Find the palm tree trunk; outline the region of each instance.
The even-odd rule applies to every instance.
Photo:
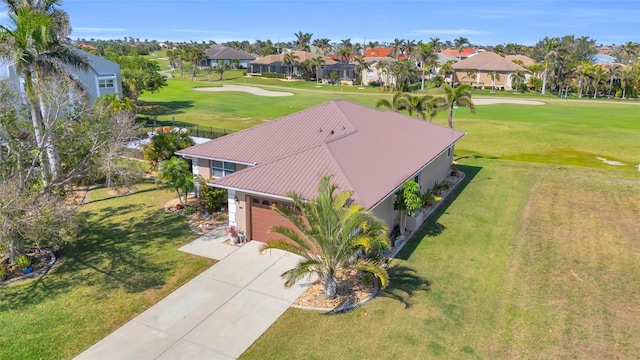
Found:
[[[42,176],[43,184],[46,188],[49,180],[47,167],[44,162],[44,143],[45,143],[42,126],[42,115],[41,110],[37,102],[36,95],[33,86],[31,68],[24,71],[25,81],[25,88],[31,112],[32,124],[34,129],[34,133],[37,145],[39,149],[39,156],[42,170]]]
[[[579,98],[583,97],[582,96],[582,77],[579,82]]]
[[[454,105],[453,103],[449,106],[448,123],[450,128],[453,129],[453,117]]]
[[[321,282],[326,296],[331,299],[335,298],[337,295],[337,284],[334,272],[330,270],[328,274],[323,274],[322,277]]]
[[[422,73],[421,90],[424,90],[425,80],[425,72],[426,68],[424,62],[422,65]]]
[[[543,81],[541,95],[546,95],[546,88],[548,72],[548,66],[549,65],[545,66],[545,70],[543,76]]]

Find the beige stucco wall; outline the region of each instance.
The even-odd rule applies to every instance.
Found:
[[[243,233],[247,235],[247,223],[246,225],[247,217],[247,210],[248,212],[247,203],[247,194],[236,190],[236,195],[239,201],[236,204],[236,222],[238,230]]]
[[[209,160],[201,159],[197,159],[197,166],[198,167],[197,171],[197,175],[201,175],[200,176],[205,179],[210,179],[211,177],[211,173],[210,162]],[[196,160],[192,160],[195,162]]]
[[[432,187],[436,181],[441,182],[449,175],[452,160],[453,148],[450,154],[446,151],[441,154],[437,157],[426,167],[419,173],[419,183],[421,187],[421,192],[424,192]],[[386,222],[387,222],[390,231],[399,221],[399,215],[393,208],[393,204],[395,200],[395,195],[391,195],[372,210],[375,215]],[[414,231],[420,224],[413,226],[411,221],[407,221],[407,227],[409,231]],[[412,178],[407,180],[414,180]]]

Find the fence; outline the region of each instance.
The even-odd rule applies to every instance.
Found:
[[[232,133],[233,131],[227,129],[203,126],[172,120],[165,121],[145,118],[138,118],[139,127],[137,133],[137,137],[141,138],[145,138],[149,132],[153,132],[160,128],[164,128],[168,127],[171,131],[175,128],[183,129],[187,129],[191,136],[204,138],[213,139]]]

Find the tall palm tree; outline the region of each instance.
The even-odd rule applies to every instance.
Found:
[[[632,63],[635,58],[640,54],[640,44],[632,42],[633,41],[629,41],[619,47],[619,52],[621,56],[621,60],[626,64]]]
[[[491,93],[494,93],[495,91],[495,82],[496,80],[500,80],[500,76],[497,72],[493,71],[494,72],[490,72],[487,74],[492,81],[492,84]]]
[[[453,119],[453,111],[456,106],[468,107],[470,111],[473,115],[476,112],[475,107],[471,98],[471,86],[467,84],[458,85],[455,89],[447,84],[443,84],[443,89],[445,93],[444,97],[437,98],[435,99],[437,110],[440,111],[448,110],[448,123],[450,128],[454,128]]]
[[[454,45],[456,49],[458,52],[458,57],[460,61],[461,59],[462,51],[463,51],[466,45],[467,47],[470,43],[468,39],[464,37],[460,37],[460,38],[454,40]]]
[[[376,49],[379,45],[378,41],[375,41],[371,42],[371,41],[367,44],[367,48],[370,48],[372,51],[372,56],[376,57],[375,56],[375,47]]]
[[[404,44],[404,40],[402,39],[395,38],[393,42],[390,44],[392,55],[393,53],[396,58],[396,60],[399,60],[399,57],[402,52]]]
[[[84,69],[88,68],[87,59],[62,43],[61,35],[68,34],[68,18],[65,13],[57,8],[59,0],[42,1],[8,1],[9,15],[9,26],[0,25],[0,56],[9,57],[13,62],[17,72],[24,76],[26,97],[30,108],[34,134],[41,155],[46,154],[47,161],[41,161],[45,165],[43,173],[43,180],[46,186],[50,180],[58,177],[61,165],[57,149],[54,145],[56,134],[52,126],[57,119],[43,119],[43,102],[38,93],[36,86],[43,83],[50,76],[68,79],[75,79],[66,66],[70,66]]]
[[[524,82],[525,78],[525,76],[521,70],[518,69],[517,68],[513,74],[511,74],[511,80],[516,93],[520,92],[519,91],[520,85]]]
[[[202,49],[198,46],[191,46],[187,51],[187,55],[192,65],[191,79],[193,82],[196,77],[197,68],[205,61],[206,57]]]
[[[578,74],[578,82],[579,94],[578,98],[582,98],[584,85],[585,85],[588,79],[590,78],[593,71],[593,67],[591,63],[584,59],[578,69],[577,76]]]
[[[415,40],[411,40],[407,39],[404,43],[402,47],[402,53],[408,57],[409,58],[413,58],[415,53],[416,48],[419,44],[416,44]]]
[[[311,63],[314,68],[315,68],[316,72],[316,79],[317,85],[319,85],[320,71],[321,67],[325,64],[325,61],[323,57],[322,56],[318,56],[316,57],[311,59]]]
[[[622,99],[626,99],[626,90],[628,86],[628,84],[633,82],[634,76],[634,69],[630,66],[626,65],[622,70],[620,74],[620,78],[622,90]]]
[[[293,69],[294,65],[298,63],[299,59],[299,57],[292,51],[293,52],[288,52],[284,54],[282,62],[290,67],[290,75],[289,73],[290,80],[293,76]]]
[[[470,69],[465,71],[466,75],[467,75],[466,78],[469,79],[469,83],[471,84],[472,83],[474,78],[476,78],[478,71],[473,69]]]
[[[446,63],[442,65],[439,71],[439,74],[443,76],[445,80],[449,77],[451,77],[451,84],[449,85],[453,85],[453,74],[455,74],[455,72],[453,68],[452,69],[453,60],[451,60]]]
[[[557,50],[559,39],[556,37],[550,38],[546,36],[543,40],[543,45],[545,54],[544,61],[544,66],[543,83],[541,93],[541,95],[546,95],[546,91],[547,81],[549,71],[550,63],[558,56]]]
[[[609,89],[608,96],[611,97],[612,95],[613,84],[615,80],[619,77],[621,69],[621,66],[618,64],[614,64],[608,68],[609,84]]]
[[[280,275],[285,279],[284,287],[290,287],[306,275],[317,274],[327,298],[335,298],[338,292],[339,273],[347,269],[352,269],[372,275],[377,279],[382,287],[386,286],[389,280],[388,273],[380,260],[366,256],[389,247],[386,223],[379,219],[370,211],[350,201],[352,193],[347,191],[337,192],[337,185],[333,184],[330,176],[325,176],[318,182],[316,198],[306,200],[296,193],[287,194],[294,202],[294,206],[274,205],[273,209],[293,224],[294,228],[283,226],[270,227],[270,232],[282,235],[285,239],[275,240],[263,245],[260,250],[263,253],[270,249],[278,249],[290,252],[303,258],[296,266]],[[365,256],[357,256],[361,251]]]
[[[433,46],[429,43],[425,43],[419,42],[414,53],[416,58],[421,64],[422,75],[421,78],[421,90],[424,90],[425,82],[425,76],[427,67],[431,68],[437,61],[437,56],[434,51]]]
[[[593,80],[594,92],[593,99],[597,98],[598,93],[598,89],[602,82],[606,81],[608,76],[607,72],[603,69],[601,65],[596,65],[592,74]]]
[[[296,40],[294,41],[294,45],[297,50],[308,51],[310,51],[310,45],[313,34],[309,33],[302,33],[300,30],[299,32],[294,34],[296,36]]]
[[[397,112],[404,110],[408,112],[410,116],[416,115],[416,117],[426,120],[428,116],[431,121],[437,112],[435,99],[430,95],[415,96],[409,93],[403,92],[397,92],[393,97],[391,102],[386,99],[380,99],[376,102],[375,107],[376,109],[383,108],[387,108]]]
[[[430,36],[430,45],[431,43],[433,50],[434,48],[434,52],[438,53],[441,52],[443,44],[439,37],[435,37],[437,38],[431,38]]]
[[[353,52],[352,47],[348,46],[342,46],[338,51],[336,55],[337,55],[340,62],[349,62],[349,61],[353,55]]]
[[[356,74],[356,78],[360,75],[360,85],[364,85],[364,80],[365,74],[362,74],[366,71],[370,70],[370,65],[369,63],[365,61],[363,57],[358,57],[354,58],[355,66],[354,70]]]

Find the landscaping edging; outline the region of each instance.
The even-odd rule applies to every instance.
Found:
[[[57,259],[53,250],[50,250],[50,259],[46,266],[36,271],[17,277],[4,281],[0,281],[0,286],[7,285],[12,283],[29,279],[41,276],[47,273],[55,263]]]

